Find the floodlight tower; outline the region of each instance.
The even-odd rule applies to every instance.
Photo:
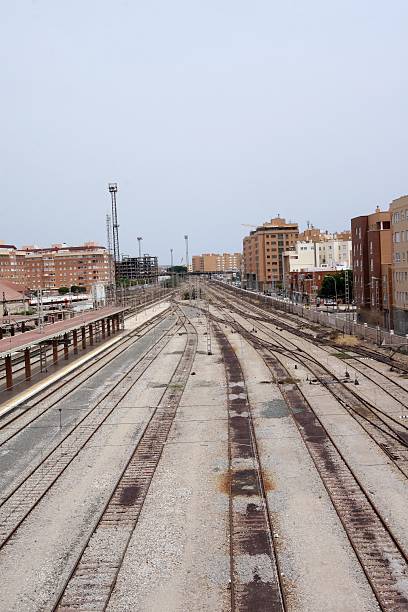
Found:
[[[141,258],[141,243],[143,239],[140,235],[138,238],[137,236],[138,244],[139,258]]]
[[[119,227],[117,213],[117,207],[116,196],[118,188],[116,183],[109,183],[108,188],[111,195],[112,207],[112,223],[113,245],[113,254],[115,269],[115,281],[117,281],[119,264],[120,262],[119,233]]]

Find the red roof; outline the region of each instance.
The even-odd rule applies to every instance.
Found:
[[[0,278],[0,301],[3,300],[3,293],[6,301],[21,301],[26,297],[27,287],[22,285],[16,284],[6,279]]]

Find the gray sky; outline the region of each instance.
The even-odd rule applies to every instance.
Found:
[[[304,225],[308,219],[317,226],[334,230],[349,227],[349,217],[366,213],[407,192],[408,108],[407,90],[408,10],[407,0],[200,0],[145,1],[95,0],[1,0],[0,63],[1,67],[0,126],[1,210],[0,239],[17,244],[59,242],[79,243],[91,238],[105,243],[105,216],[109,206],[108,181],[119,182],[120,249],[125,253],[137,253],[136,235],[144,236],[144,251],[159,255],[162,264],[169,261],[169,247],[173,247],[177,264],[184,253],[183,234],[190,234],[190,252],[240,250],[242,236],[249,230],[240,224],[259,224],[278,213]]]

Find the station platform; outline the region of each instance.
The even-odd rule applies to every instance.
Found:
[[[161,303],[150,306],[138,313],[131,315],[125,322],[124,329],[114,334],[107,338],[97,346],[89,346],[70,362],[65,362],[62,360],[56,364],[52,364],[52,368],[48,372],[44,372],[39,376],[32,376],[32,380],[25,380],[21,383],[14,385],[12,389],[0,393],[0,418],[48,387],[74,370],[92,359],[110,347],[113,346],[124,337],[133,332],[157,315],[166,311],[169,307],[169,303],[164,300]]]
[[[35,348],[39,353],[41,370],[42,362],[42,354],[47,360],[47,346],[52,345],[52,363],[57,364],[59,359],[59,345],[63,343],[65,360],[69,359],[70,347],[72,347],[72,353],[77,354],[79,345],[84,349],[89,345],[93,346],[96,335],[103,340],[118,331],[124,319],[124,307],[105,307],[98,309],[78,314],[72,318],[45,325],[42,329],[38,328],[16,335],[7,337],[0,340],[0,359],[4,359],[4,365],[6,377],[6,390],[11,390],[13,386],[13,361],[15,357],[24,354],[25,378],[28,382],[32,377],[31,358],[31,350]]]

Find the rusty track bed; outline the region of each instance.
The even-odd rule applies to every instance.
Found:
[[[169,342],[171,337],[167,330],[132,367],[123,374],[119,380],[64,437],[42,460],[0,503],[0,549],[4,546],[15,533],[21,524],[37,505],[88,442],[102,426],[115,409]],[[179,324],[174,323],[174,334],[179,328]]]
[[[232,610],[238,612],[284,611],[284,603],[274,547],[273,538],[252,418],[243,374],[238,358],[224,333],[216,325],[215,336],[220,346],[226,372],[227,385],[229,445],[230,530],[231,568],[231,588]]]
[[[288,372],[283,365],[263,343],[248,332],[244,335],[258,352],[271,372],[276,383],[279,387],[298,430],[319,474],[359,561],[382,610],[388,612],[405,612],[408,608],[408,590],[407,585],[408,559],[368,496],[334,441],[296,384],[281,382],[287,379]]]
[[[254,324],[266,335],[273,339],[273,344],[256,337],[239,323],[235,320],[233,325],[244,337],[267,349],[283,355],[304,366],[315,378],[347,411],[353,419],[357,421],[365,431],[394,464],[404,477],[408,479],[408,427],[396,419],[357,394],[351,387],[337,377],[326,367],[316,359],[306,353],[290,340],[281,336],[258,321]],[[241,310],[229,304],[217,295],[217,300],[231,310],[243,317]],[[400,401],[395,398],[391,396],[393,400]]]
[[[185,322],[188,333],[186,345],[177,367],[135,450],[122,472],[113,492],[105,507],[74,568],[53,610],[67,611],[78,610],[105,610],[108,603],[133,532],[135,528],[166,441],[191,370],[197,347],[197,334],[191,323]]]

